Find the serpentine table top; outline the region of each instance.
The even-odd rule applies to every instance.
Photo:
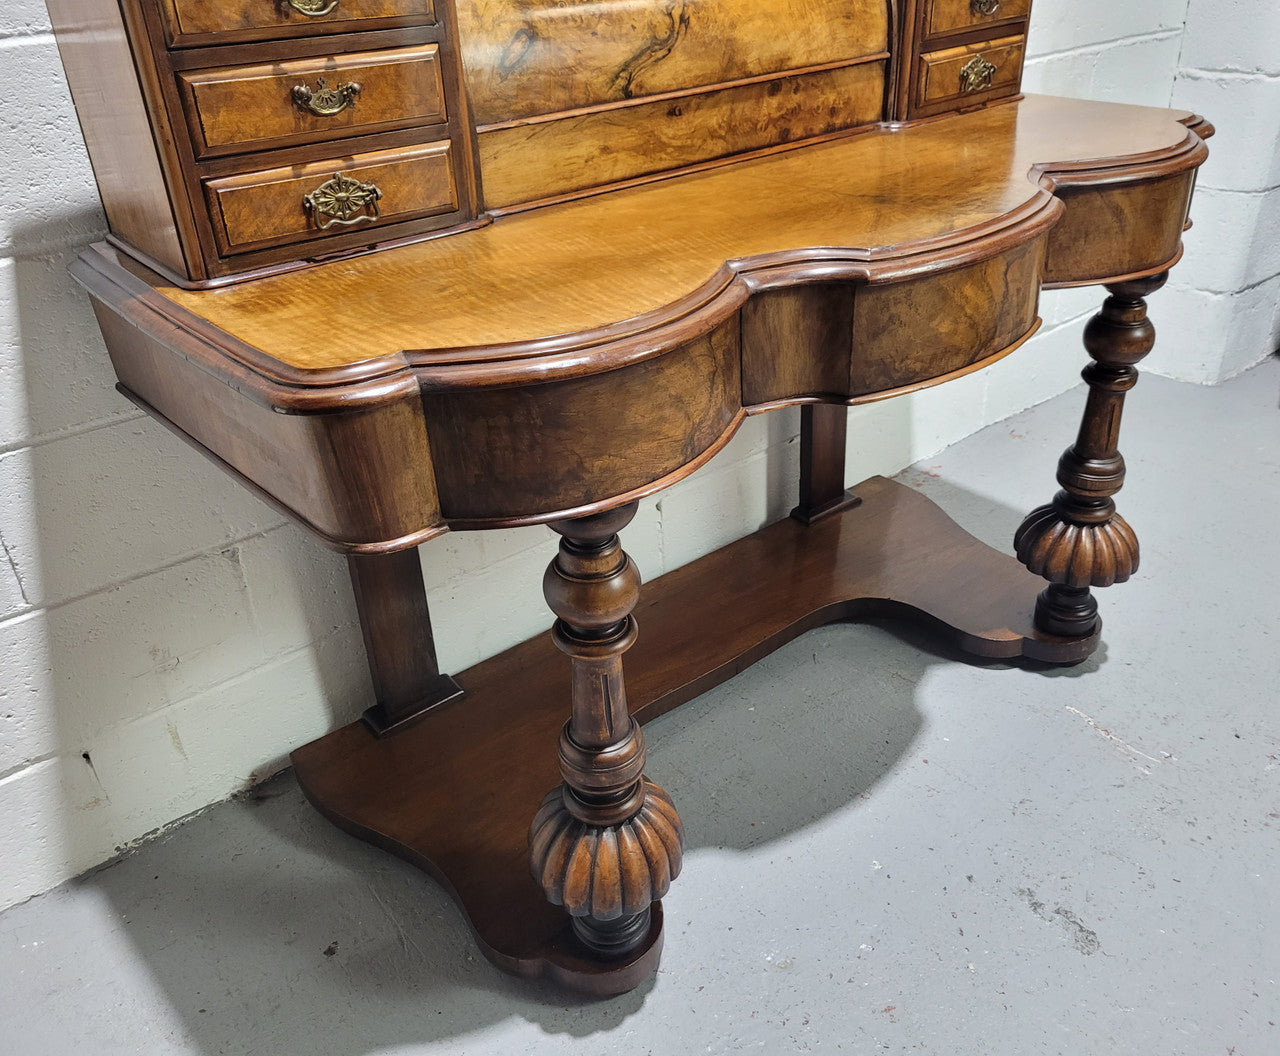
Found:
[[[491,222],[441,237],[206,289],[184,289],[108,245],[93,247],[72,268],[91,295],[124,392],[348,557],[378,702],[357,722],[294,752],[297,776],[315,805],[340,827],[402,856],[441,879],[462,907],[486,956],[505,970],[603,996],[631,989],[656,968],[662,942],[661,898],[680,867],[680,822],[669,796],[642,775],[646,752],[638,725],[709,688],[820,622],[874,615],[914,618],[970,654],[1074,664],[1097,647],[1101,625],[1090,589],[1125,580],[1137,566],[1137,540],[1110,500],[1125,478],[1117,443],[1122,402],[1155,338],[1144,303],[1179,257],[1195,177],[1212,126],[1185,112],[1029,96],[905,125],[885,124],[531,209],[508,209]],[[1059,494],[1023,521],[1013,558],[975,541],[914,491],[876,477],[845,491],[845,406],[947,381],[1004,357],[1035,331],[1040,287],[1106,283],[1112,293],[1087,330],[1089,399],[1078,440],[1058,465]],[[712,458],[747,415],[799,402],[802,412],[800,504],[793,515],[645,587],[617,539],[640,498],[672,484]],[[448,530],[549,522],[564,538],[543,584],[556,629],[451,678],[438,672],[416,544]]]
[[[215,290],[182,290],[134,264],[130,267],[162,297],[259,353],[232,350],[265,376],[287,385],[316,386],[380,379],[410,370],[428,387],[571,376],[663,350],[690,333],[689,316],[725,315],[755,277],[785,267],[797,282],[843,276],[888,281],[965,262],[1036,236],[1060,218],[1053,182],[1086,172],[1090,186],[1149,178],[1152,169],[1187,170],[1203,160],[1203,147],[1187,127],[1192,115],[1144,107],[1032,96],[1013,102],[906,126],[877,125],[829,142],[708,166],[706,170],[510,216],[477,230]],[[1080,284],[1114,276],[1117,242],[1137,234],[1118,223],[1113,231],[1095,230],[1088,259],[1047,259],[1046,284]]]

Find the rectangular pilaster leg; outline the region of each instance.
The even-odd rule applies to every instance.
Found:
[[[848,408],[842,404],[814,404],[802,406],[799,504],[791,511],[791,516],[805,524],[811,524],[857,505],[860,500],[851,492],[845,489],[845,450]]]
[[[349,554],[348,564],[377,702],[363,714],[364,722],[375,735],[383,736],[414,721],[432,708],[464,693],[452,676],[439,673],[425,588],[416,547],[387,554]]]

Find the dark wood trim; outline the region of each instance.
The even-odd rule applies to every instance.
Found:
[[[853,507],[861,501],[857,495],[845,488],[845,471],[848,410],[844,404],[811,404],[802,406],[799,499],[799,503],[791,512],[790,517],[808,525]]]
[[[616,959],[587,956],[563,911],[549,905],[527,865],[527,829],[547,791],[561,781],[557,749],[571,691],[570,665],[546,633],[458,674],[467,700],[438,708],[392,738],[378,739],[357,722],[293,752],[298,780],[311,802],[341,829],[398,855],[437,878],[460,905],[486,957],[505,972],[552,981],[598,998],[631,990],[655,969],[663,931],[658,914],[632,952]],[[1044,583],[1009,557],[971,538],[918,491],[876,476],[856,486],[864,504],[807,527],[788,518],[646,585],[634,616],[642,631],[625,657],[630,712],[645,723],[721,683],[810,628],[841,620],[887,617],[915,623],[966,653],[1005,660],[1023,656],[1059,665],[1080,662],[1096,648],[1098,637],[1063,639],[1034,630],[1031,619],[1034,597]],[[423,765],[428,760],[447,760],[448,766]]]
[[[384,736],[420,720],[432,709],[464,695],[456,680],[439,670],[429,610],[418,551],[415,547],[383,555],[348,554],[348,565],[377,703],[365,712],[362,720],[375,735]]]
[[[355,542],[337,537],[325,531],[299,512],[287,505],[182,429],[142,398],[122,384],[117,384],[116,389],[127,399],[213,464],[236,480],[252,494],[309,532],[326,548],[345,554],[374,556],[393,554],[409,548],[414,548],[449,531],[449,527],[441,522],[429,525],[420,530],[393,539],[373,542]]]

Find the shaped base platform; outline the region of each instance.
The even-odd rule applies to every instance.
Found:
[[[296,750],[292,757],[299,783],[315,807],[341,829],[399,855],[434,876],[457,900],[489,961],[506,971],[601,997],[630,991],[656,970],[662,943],[662,906],[656,904],[648,940],[621,962],[596,960],[574,939],[565,913],[545,901],[527,866],[527,829],[544,794],[560,782],[555,744],[569,709],[569,663],[545,633],[456,676],[466,694],[429,712],[417,722],[379,740],[359,721]],[[1031,625],[1035,599],[1045,583],[1014,560],[971,537],[922,494],[877,476],[854,488],[861,504],[808,526],[788,518],[645,585],[635,613],[641,634],[624,662],[630,709],[643,723],[716,686],[810,628],[842,620],[888,615],[922,624],[962,650],[987,659],[1023,657],[1062,665],[1082,661],[1096,648],[1100,631],[1081,639],[1041,634]]]

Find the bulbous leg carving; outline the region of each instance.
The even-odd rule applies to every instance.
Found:
[[[1106,286],[1109,294],[1100,312],[1085,327],[1084,344],[1093,361],[1082,372],[1090,389],[1077,441],[1061,456],[1056,476],[1061,489],[1050,503],[1036,508],[1023,521],[1015,536],[1016,555],[1028,569],[1050,581],[1036,601],[1035,623],[1042,631],[1063,636],[1083,636],[1093,633],[1098,623],[1097,604],[1089,589],[1126,581],[1139,567],[1139,547],[1135,533],[1117,511],[1112,497],[1124,485],[1125,463],[1117,448],[1125,394],[1138,382],[1136,365],[1154,347],[1155,329],[1147,317],[1145,297],[1165,284],[1167,272],[1151,277]]]
[[[552,903],[563,906],[572,918],[575,934],[589,948],[602,956],[623,956],[643,942],[648,933],[652,903],[664,896],[681,867],[683,828],[670,796],[644,776],[645,748],[642,730],[628,712],[622,672],[622,656],[635,640],[637,627],[631,613],[639,597],[640,577],[616,536],[635,514],[635,503],[615,511],[551,524],[562,537],[559,553],[544,576],[544,594],[558,618],[552,635],[558,647],[571,658],[571,717],[560,734],[559,757],[563,784],[546,795],[530,827],[530,858],[533,874]]]

